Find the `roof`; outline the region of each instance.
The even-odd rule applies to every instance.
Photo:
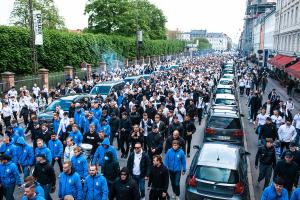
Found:
[[[290,66],[285,69],[286,72],[290,75],[296,78],[300,79],[300,61],[299,61],[293,65]]]
[[[235,96],[231,94],[216,94],[216,99],[231,99],[235,100]]]
[[[215,143],[204,143],[199,156],[197,164],[199,165],[206,166],[225,168],[234,170],[237,169],[239,160],[239,147],[231,144],[227,144],[214,142]]]
[[[228,85],[226,85],[218,84],[217,87],[217,89],[223,88],[228,89],[232,89],[232,86]]]
[[[290,63],[295,59],[293,58],[292,57],[279,54],[269,60],[268,62],[275,67],[282,70],[283,68],[284,70],[285,65],[289,64]]]
[[[124,81],[105,81],[107,82],[102,82],[95,85],[97,86],[102,85],[107,86],[114,85],[120,83],[124,83]]]

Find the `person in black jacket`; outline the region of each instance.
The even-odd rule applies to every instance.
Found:
[[[138,186],[136,182],[130,177],[129,171],[127,167],[125,167],[121,169],[120,174],[120,178],[119,178],[114,182],[112,187],[111,194],[112,198],[116,198],[116,200],[140,200],[140,196]]]
[[[276,166],[274,170],[274,174],[273,176],[274,178],[278,177],[283,179],[284,181],[284,185],[282,186],[287,189],[290,194],[294,188],[295,189],[297,187],[298,179],[298,165],[294,162],[293,161],[293,154],[289,151],[285,153],[285,155],[284,160],[279,161]]]
[[[273,139],[271,138],[267,138],[266,140],[266,144],[258,149],[255,160],[255,167],[257,170],[258,166],[258,161],[259,163],[259,173],[258,182],[263,181],[261,180],[265,179],[264,188],[265,188],[269,185],[272,174],[272,169],[274,169],[276,164],[276,156],[275,149],[273,146]]]
[[[135,105],[133,105],[131,109],[132,109],[132,110],[129,115],[130,119],[130,120],[132,123],[133,124],[140,124],[140,122],[142,118],[140,114],[138,113]]]
[[[167,199],[168,194],[167,192],[169,184],[169,176],[167,168],[164,165],[162,161],[162,157],[159,155],[155,155],[153,158],[153,165],[150,170],[148,185],[148,187],[152,187],[151,188],[149,195],[149,200],[163,200]]]
[[[130,154],[130,155],[127,162],[127,167],[131,176],[135,180],[139,187],[141,198],[144,198],[145,196],[145,180],[148,180],[149,175],[150,171],[150,160],[147,154],[147,153],[142,150],[142,145],[140,142],[136,142],[134,148],[134,152]]]
[[[250,122],[254,121],[257,115],[259,109],[261,108],[262,104],[261,100],[258,95],[258,94],[257,90],[254,95],[250,98],[250,100],[248,104],[248,108],[249,106],[251,110]]]
[[[152,159],[153,155],[158,155],[162,153],[163,147],[163,139],[161,135],[159,134],[157,125],[153,125],[152,130],[148,136],[147,135],[148,152],[149,157]]]
[[[276,126],[272,123],[272,119],[269,117],[266,118],[266,123],[261,127],[259,136],[259,140],[261,140],[261,143],[264,144],[265,144],[266,138],[272,138],[274,142],[278,137],[276,129]]]
[[[197,114],[197,108],[193,100],[189,99],[191,100],[186,100],[189,101],[189,106],[185,106],[187,115],[189,115],[191,120],[192,121],[194,122],[196,114]]]
[[[31,138],[33,145],[34,150],[37,146],[36,141],[37,143],[37,140],[42,133],[42,130],[38,121],[33,121],[32,125],[33,127],[33,129],[31,129]]]
[[[141,130],[138,124],[134,124],[133,126],[133,130],[130,135],[131,148],[130,152],[132,152],[136,143],[140,143],[143,144],[144,140],[143,132]]]
[[[145,111],[148,115],[148,117],[153,120],[154,120],[155,114],[156,116],[157,110],[153,107],[153,103],[150,101],[149,100],[147,107],[146,105],[146,110]]]
[[[173,135],[171,134],[175,131],[173,130],[178,130],[181,137],[183,137],[184,131],[184,127],[183,129],[182,123],[180,123],[177,116],[175,114],[173,117],[173,122],[169,125],[168,130],[168,136]]]
[[[36,164],[33,173],[33,175],[40,184],[43,189],[44,189],[45,197],[46,200],[52,200],[50,193],[51,191],[55,191],[56,179],[54,169],[52,165],[48,163],[46,159],[45,154],[38,154],[36,157]]]
[[[300,167],[300,152],[298,149],[297,151],[297,146],[295,142],[290,142],[289,149],[283,152],[281,156],[281,159],[284,159],[286,152],[288,152],[288,151],[292,153],[293,155],[293,161],[298,164],[298,167]]]
[[[128,114],[125,112],[123,112],[122,115],[122,119],[120,121],[120,142],[121,154],[122,152],[121,158],[127,158],[129,150],[129,141],[130,133],[132,128],[131,126],[131,122],[128,118]],[[124,148],[124,144],[126,144],[126,149]]]
[[[98,134],[96,133],[95,126],[94,124],[90,124],[90,126],[89,131],[85,134],[83,136],[83,143],[89,144],[93,146],[92,147],[91,153],[93,156],[95,152],[98,147],[98,143],[100,142],[100,138]]]
[[[119,163],[118,161],[113,159],[113,156],[111,151],[109,151],[105,153],[105,158],[104,156],[105,162],[104,160],[104,165],[101,169],[104,177],[106,178],[108,186],[109,192],[109,198],[110,200],[114,199],[112,197],[111,191],[112,193],[112,187],[113,183],[117,178],[120,172],[120,168]]]
[[[111,130],[110,141],[111,145],[113,145],[113,142],[115,137],[117,138],[117,142],[118,150],[120,149],[119,137],[120,125],[120,120],[117,114],[113,112],[112,114],[111,112],[111,118],[109,122],[110,128],[111,126]]]
[[[179,145],[181,149],[182,147],[182,149],[185,153],[185,141],[180,135],[178,130],[174,130],[172,135],[169,136],[166,141],[165,148],[165,153],[167,153],[167,152],[171,147],[172,149],[172,142],[175,140],[179,141]]]
[[[196,131],[196,128],[193,121],[192,121],[190,116],[188,115],[186,115],[184,119],[183,126],[184,130],[184,134],[183,134],[185,141],[185,142],[187,145],[186,150],[185,152],[187,153],[187,157],[190,157],[191,142],[192,138],[192,133],[193,135]]]

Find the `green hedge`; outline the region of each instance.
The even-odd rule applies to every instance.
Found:
[[[131,58],[135,56],[136,49],[135,44],[135,38],[130,38],[121,36],[84,33],[79,34],[52,30],[43,30],[44,46],[38,46],[37,49],[39,68],[46,68],[52,71],[63,71],[63,66],[70,65],[76,67],[78,67],[83,60],[97,66],[101,58],[102,53],[107,52],[115,52],[121,58]],[[30,74],[32,64],[31,60],[30,37],[29,29],[14,27],[0,26],[0,72],[11,71],[20,74]],[[184,48],[184,42],[171,40],[145,40],[141,52],[142,56],[155,55],[162,55],[182,52]]]

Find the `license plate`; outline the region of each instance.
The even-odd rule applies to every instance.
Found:
[[[230,137],[228,136],[218,136],[218,139],[223,140],[230,140]]]

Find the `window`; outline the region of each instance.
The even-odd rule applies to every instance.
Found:
[[[294,15],[294,9],[292,7],[291,14],[290,25],[292,26],[293,25]]]
[[[298,24],[298,7],[296,7],[295,10],[295,18],[294,23],[297,24]]]
[[[286,23],[286,27],[289,27],[289,23],[290,21],[289,20],[290,16],[290,12],[288,12],[287,15]]]
[[[238,182],[239,181],[238,172],[235,170],[207,166],[198,166],[196,173],[196,177],[200,179],[214,182],[219,183],[224,183],[233,184]]]

